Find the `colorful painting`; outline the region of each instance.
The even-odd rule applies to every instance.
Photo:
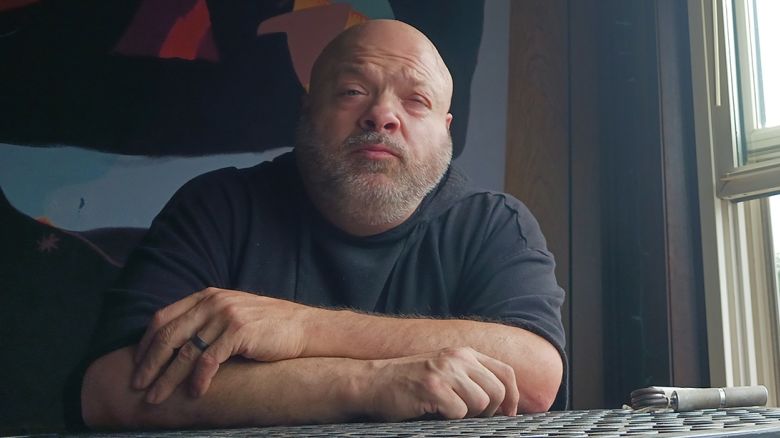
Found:
[[[5,61],[0,72],[0,104],[5,110],[0,122],[0,173],[0,187],[12,205],[34,218],[43,217],[56,226],[78,231],[102,227],[144,227],[176,188],[195,174],[226,165],[248,166],[291,145],[301,97],[307,88],[313,60],[328,41],[345,28],[370,18],[396,18],[409,22],[427,33],[440,49],[455,78],[453,135],[457,157],[465,142],[470,87],[482,31],[482,1],[450,1],[368,0],[344,2],[312,0],[221,2],[202,0],[148,0],[59,2],[40,0],[17,0],[0,3],[0,49]],[[151,192],[137,182],[155,180],[157,189]],[[134,205],[134,209],[121,211],[121,205]]]
[[[339,2],[324,0],[300,0],[225,2],[201,0],[131,0],[108,2],[93,0],[70,2],[19,0],[0,4],[0,44],[4,61],[0,76],[0,97],[5,113],[0,120],[0,143],[40,146],[65,145],[133,156],[192,156],[259,151],[291,145],[301,97],[307,86],[312,62],[325,44],[343,29],[370,18],[397,18],[419,27],[436,43],[456,78],[454,113],[468,114],[468,96],[482,30],[482,3],[478,1],[436,1],[384,0]],[[456,148],[462,147],[465,134],[465,116],[461,128],[454,127]]]

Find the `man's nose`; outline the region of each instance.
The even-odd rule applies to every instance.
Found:
[[[400,127],[400,121],[391,104],[386,99],[382,99],[373,103],[366,111],[361,118],[359,122],[361,128],[366,131],[393,133]]]

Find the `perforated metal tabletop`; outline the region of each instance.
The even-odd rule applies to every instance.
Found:
[[[88,437],[188,437],[325,437],[342,436],[365,437],[564,437],[653,435],[660,437],[703,436],[743,436],[780,437],[780,408],[752,407],[702,410],[690,412],[653,413],[625,410],[597,410],[552,412],[541,414],[445,421],[436,420],[395,423],[359,423],[282,427],[137,433],[89,434]]]

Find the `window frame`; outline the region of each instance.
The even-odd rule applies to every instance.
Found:
[[[739,89],[733,28],[723,23],[734,23],[734,4],[729,0],[688,0],[689,23],[700,212],[710,378],[711,386],[733,386],[763,384],[769,389],[769,404],[776,406],[780,400],[780,372],[775,365],[780,359],[780,318],[772,252],[767,196],[780,192],[780,160],[743,165],[740,157],[743,139],[741,131],[739,102],[732,98]]]
[[[780,126],[762,128],[758,127],[759,109],[759,103],[756,98],[756,91],[759,86],[758,72],[752,67],[756,64],[757,45],[751,23],[755,23],[755,0],[734,0],[733,17],[736,53],[744,59],[737,60],[740,87],[739,100],[744,129],[744,149],[740,152],[745,155],[742,163],[756,163],[780,158]]]

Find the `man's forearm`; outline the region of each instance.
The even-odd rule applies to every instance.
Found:
[[[558,352],[549,342],[527,330],[500,324],[468,320],[408,318],[398,318],[364,314],[346,310],[318,310],[309,327],[314,342],[309,342],[304,355],[312,356],[347,357],[357,359],[380,359],[407,356],[449,347],[469,347],[508,364],[514,368],[521,395],[520,412],[535,412],[547,410],[553,402],[562,378],[563,369],[562,360]]]
[[[353,392],[366,364],[362,361],[340,358],[303,358],[271,363],[262,363],[244,360],[233,360],[222,364],[210,390],[203,397],[193,398],[188,394],[186,384],[179,387],[170,399],[159,405],[151,405],[143,402],[144,392],[132,389],[130,383],[133,367],[132,346],[111,353],[99,359],[87,371],[82,389],[82,407],[84,419],[89,427],[103,429],[123,429],[193,427],[232,427],[246,425],[296,424],[347,421],[359,414],[359,409],[351,405],[354,396]]]
[[[106,355],[91,365],[86,374],[82,388],[82,407],[84,420],[90,427],[100,429],[152,429],[186,427],[226,427],[339,422],[362,418],[389,421],[399,421],[430,415],[451,419],[499,414],[514,415],[518,408],[519,394],[512,369],[506,364],[469,348],[450,348],[406,357],[378,360],[360,360],[345,358],[307,358],[289,359],[271,363],[234,359],[223,364],[208,391],[198,398],[185,394],[188,385],[180,385],[169,398],[158,404],[149,404],[143,400],[144,392],[130,387],[130,375],[133,367],[132,348],[125,348]]]
[[[398,318],[369,315],[346,310],[329,310],[242,292],[211,288],[191,295],[157,312],[139,345],[133,382],[135,390],[148,389],[147,402],[160,403],[188,378],[196,393],[206,393],[213,376],[221,374],[220,364],[237,355],[262,363],[297,358],[325,357],[364,360],[389,360],[460,347],[468,347],[504,364],[514,374],[512,386],[519,390],[519,412],[538,412],[547,410],[553,402],[561,382],[563,363],[554,345],[527,330],[500,324],[458,319],[442,320],[419,318]],[[194,332],[211,344],[202,353],[190,340]],[[215,334],[218,328],[223,334]]]

